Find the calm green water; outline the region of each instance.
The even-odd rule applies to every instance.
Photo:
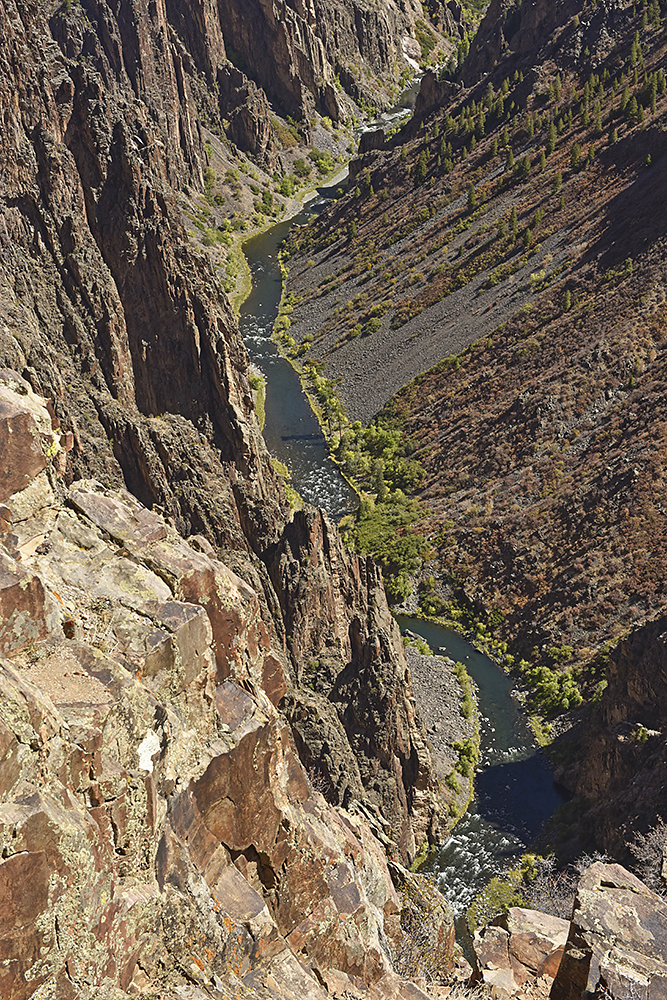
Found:
[[[252,277],[252,291],[240,310],[239,323],[251,360],[267,379],[265,439],[270,452],[288,466],[292,474],[292,485],[309,503],[325,508],[333,519],[338,520],[356,506],[356,496],[329,457],[325,440],[303,391],[299,377],[292,367],[280,354],[271,337],[281,297],[282,281],[277,252],[293,225],[303,225],[310,216],[321,210],[331,196],[332,188],[325,189],[298,215],[249,240],[244,247]]]
[[[252,291],[240,310],[239,323],[251,360],[267,379],[265,439],[271,453],[289,467],[292,475],[292,485],[308,502],[324,508],[335,521],[356,508],[358,499],[328,455],[325,440],[304,394],[299,377],[291,366],[279,353],[271,337],[281,297],[282,281],[278,260],[278,251],[292,227],[304,224],[333,198],[336,190],[348,181],[345,171],[330,184],[319,189],[316,195],[298,215],[247,241],[243,246],[252,276]],[[414,106],[421,78],[416,78],[402,94],[394,107],[379,117],[370,127],[391,126],[408,116]]]

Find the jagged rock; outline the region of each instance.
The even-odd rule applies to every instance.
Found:
[[[258,668],[274,702],[280,700],[304,659],[324,655],[330,635],[342,638],[338,672],[347,671],[336,736],[362,764],[364,790],[395,817],[396,839],[405,859],[438,825],[429,754],[414,719],[402,650],[380,594],[381,580],[334,542],[336,566],[321,565],[311,607],[306,587],[296,596],[289,585],[256,568],[271,561],[284,533],[290,509],[274,473],[254,412],[245,350],[229,305],[208,261],[194,256],[174,204],[174,194],[200,185],[205,157],[189,73],[213,71],[227,55],[223,37],[210,26],[220,15],[207,5],[189,22],[190,35],[179,41],[164,7],[141,3],[132,17],[118,19],[104,1],[57,12],[48,23],[41,8],[32,6],[21,18],[14,0],[1,0],[0,25],[9,59],[0,68],[0,97],[21,156],[10,156],[0,179],[0,363],[13,364],[32,384],[50,393],[57,418],[73,435],[73,448],[66,453],[66,478],[102,481],[106,488],[127,488],[143,505],[157,506],[184,536],[198,534],[234,553],[239,575],[262,582],[255,613],[275,643]],[[358,737],[353,719],[356,699],[362,707],[366,690],[354,677],[363,675],[374,692],[386,684],[388,716],[369,739],[366,723]],[[310,620],[316,608],[320,629],[304,642],[284,639],[296,615]],[[210,568],[200,559],[202,570],[183,582],[182,600],[199,600]],[[225,643],[224,628],[232,628],[233,610],[220,606],[216,646]],[[381,746],[381,764],[363,758]],[[73,531],[80,527],[70,513],[63,519]],[[10,67],[21,65],[26,71],[16,79]],[[319,604],[320,582],[330,595]],[[305,546],[295,560],[311,558]],[[199,53],[188,61],[187,44]],[[226,578],[230,593],[240,586]]]
[[[534,910],[512,907],[507,913],[480,933],[476,933],[474,939],[475,975],[491,989],[492,995],[503,1000],[518,993],[524,985],[537,979],[553,981],[557,973],[564,950],[570,925],[566,920]]]
[[[361,156],[368,152],[380,150],[384,147],[386,137],[383,129],[376,129],[363,132],[360,139],[358,150],[358,155]]]
[[[667,901],[649,890],[645,884],[618,864],[595,863],[582,874],[579,882],[572,920],[563,958],[551,992],[551,1000],[572,1000],[583,996],[610,997],[625,1000],[639,996],[657,1000],[667,995]]]
[[[33,476],[53,475],[55,488],[16,521],[7,513],[10,532],[0,540],[4,582],[13,571],[16,585],[2,589],[3,653],[0,663],[0,948],[4,959],[0,979],[2,995],[29,999],[40,987],[72,1000],[85,996],[86,982],[119,999],[148,989],[176,997],[186,984],[260,990],[286,997],[322,995],[311,969],[352,983],[376,984],[391,997],[404,988],[391,972],[389,949],[399,934],[400,903],[388,871],[385,849],[362,816],[331,807],[313,788],[297,754],[291,729],[275,707],[285,691],[284,649],[262,618],[263,605],[251,587],[220,561],[204,538],[191,546],[167,523],[124,490],[112,491],[91,480],[76,482],[67,490],[55,479],[54,452],[35,464]],[[29,394],[38,427],[48,416],[43,400]],[[35,426],[23,424],[28,445],[34,440]]]
[[[391,874],[398,889],[401,902],[400,936],[395,950],[394,959],[396,969],[406,977],[422,979],[428,981],[443,981],[453,972],[455,964],[455,932],[453,911],[436,888],[434,880],[418,873],[408,871],[395,863],[391,868]]]
[[[569,922],[560,918],[534,910],[512,907],[507,913],[480,933],[476,933],[474,939],[475,975],[491,989],[492,995],[503,1000],[518,993],[525,984],[537,979],[553,981],[559,968],[570,926]]]
[[[44,403],[31,389],[28,383],[7,369],[0,369],[0,503],[8,503],[11,512],[12,507],[11,496],[28,488],[60,450],[59,436],[54,433],[51,417],[44,407]]]
[[[221,115],[228,117],[229,125],[227,135],[240,148],[247,151],[268,169],[275,169],[278,162],[278,150],[271,125],[270,108],[265,94],[237,68],[228,63],[218,71],[217,81]]]
[[[430,757],[422,724],[418,722],[400,633],[389,613],[379,570],[370,558],[350,557],[326,516],[320,512],[298,511],[269,556],[268,567],[282,610],[300,684],[314,689],[314,696],[300,700],[295,714],[303,732],[310,712],[317,714],[317,699],[326,699],[334,708],[356,758],[365,794],[392,821],[393,833],[403,859],[414,853],[415,833],[419,843],[434,837],[439,823],[436,786],[430,771]],[[342,801],[354,785],[355,775],[339,771],[336,801]],[[334,772],[323,760],[323,751],[309,758],[309,766],[316,765],[333,784]],[[325,720],[333,716],[325,709]]]
[[[447,102],[452,100],[456,97],[459,87],[453,82],[446,80],[440,80],[434,71],[429,68],[422,78],[415,105],[414,114],[415,122],[422,120],[434,111],[447,106]]]
[[[606,687],[599,702],[592,706],[584,723],[558,740],[561,761],[556,770],[557,779],[576,795],[583,818],[582,829],[613,856],[630,859],[627,846],[635,830],[647,831],[656,824],[656,816],[665,815],[667,782],[667,733],[664,726],[667,713],[667,618],[661,613],[654,620],[635,630],[612,651],[606,670]]]

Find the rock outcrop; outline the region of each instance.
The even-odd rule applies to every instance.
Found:
[[[625,1000],[639,996],[657,1000],[667,994],[667,902],[647,889],[646,885],[619,865],[595,863],[581,876],[564,954],[550,994],[553,1000],[574,1000],[584,996],[607,997]]]
[[[581,1000],[586,997],[628,1000],[641,996],[648,999],[664,997],[667,984],[667,902],[621,865],[596,862],[583,871],[579,878],[571,920],[566,920],[538,911],[513,907],[474,937],[475,979],[484,983],[496,1000],[549,996],[553,1000]]]
[[[475,936],[473,944],[475,959],[475,977],[490,989],[493,997],[503,1000],[520,993],[523,987],[536,980],[541,980],[549,989],[559,969],[570,927],[569,921],[530,909],[511,907],[508,912]]]
[[[664,729],[667,716],[667,618],[662,615],[635,630],[610,653],[605,672],[606,687],[599,701],[592,706],[582,723],[557,741],[557,779],[576,796],[578,808],[583,819],[575,832],[589,837],[612,856],[630,860],[628,845],[637,831],[645,833],[655,825],[657,816],[667,816],[667,734]]]
[[[299,760],[290,728],[276,707],[288,687],[286,647],[263,621],[261,597],[219,559],[203,536],[186,541],[163,518],[143,507],[131,494],[82,479],[67,488],[56,472],[70,441],[25,381],[5,370],[0,391],[0,440],[11,441],[12,464],[0,469],[1,530],[0,535],[0,923],[1,996],[27,999],[41,989],[63,998],[88,997],[91,986],[109,997],[140,996],[219,996],[234,988],[246,995],[324,996],[321,985],[329,975],[353,996],[356,982],[394,997],[403,989],[388,959],[401,942],[400,902],[389,874],[385,849],[360,816],[329,806],[312,785]]]

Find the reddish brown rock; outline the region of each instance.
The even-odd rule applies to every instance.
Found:
[[[660,1000],[667,995],[667,901],[654,893],[635,876],[617,864],[595,863],[582,874],[579,882],[572,920],[563,958],[551,992],[551,1000],[573,1000],[586,995],[630,1000],[638,996],[653,1000]]]
[[[12,495],[25,489],[49,463],[58,449],[58,440],[52,429],[51,419],[44,407],[44,401],[30,390],[28,383],[6,370],[0,370],[0,503],[6,503]]]
[[[494,924],[488,926],[474,938],[475,975],[491,989],[493,996],[500,998],[507,998],[521,992],[522,987],[539,979],[551,982],[557,974],[564,950],[570,926],[568,921],[538,911],[516,907],[512,908]]]
[[[47,636],[45,595],[41,579],[27,572],[5,552],[0,549],[0,653],[8,654],[16,652],[29,644]]]
[[[131,995],[141,987],[168,991],[184,982],[233,984],[240,978],[279,991],[300,982],[300,994],[319,996],[319,986],[302,965],[363,983],[389,982],[390,960],[387,948],[398,932],[399,903],[387,867],[385,852],[363,819],[331,808],[313,788],[298,758],[290,728],[274,707],[285,690],[284,653],[273,629],[263,620],[264,606],[252,588],[216,558],[203,539],[194,548],[129,495],[88,482],[75,484],[63,506],[51,495],[41,508],[36,500],[12,530],[20,563],[0,549],[20,595],[32,593],[25,581],[35,581],[52,613],[40,615],[40,631],[25,649],[12,648],[12,662],[0,662],[0,945],[5,995],[29,998],[38,984],[77,1000],[86,981]],[[16,903],[15,884],[31,873],[32,891]],[[10,587],[4,588],[7,606],[24,609]]]
[[[509,933],[509,955],[516,982],[520,984],[527,981],[532,977],[542,977],[555,978],[563,953],[570,925],[569,921],[533,910],[512,906],[501,922]]]

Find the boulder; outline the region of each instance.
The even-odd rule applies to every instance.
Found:
[[[45,400],[33,393],[28,384],[14,373],[2,368],[0,377],[0,503],[7,502],[12,495],[25,489],[47,466],[59,449],[59,439],[53,430],[51,418],[45,406]]]
[[[513,907],[494,924],[488,926],[474,938],[475,976],[483,981],[500,1000],[515,995],[525,984],[538,979],[553,980],[558,970],[563,953],[569,929],[568,921],[535,910]]]
[[[667,995],[667,901],[654,893],[635,876],[619,865],[595,863],[583,873],[579,883],[572,920],[563,957],[551,991],[551,1000],[579,1000],[583,995],[623,1000],[663,1000]]]

